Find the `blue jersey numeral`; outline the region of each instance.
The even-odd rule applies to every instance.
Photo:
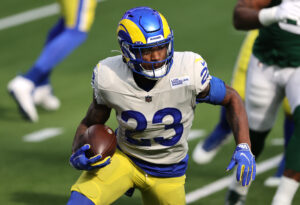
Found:
[[[132,133],[141,132],[145,130],[147,126],[147,121],[145,117],[142,113],[136,111],[128,110],[130,111],[126,111],[122,112],[121,117],[125,122],[128,122],[129,119],[134,119],[137,123],[137,125],[134,131],[132,130],[127,130],[126,129],[125,134],[127,141],[133,144],[141,146],[151,146],[151,143],[149,139],[144,139],[138,140],[131,138]]]
[[[209,72],[207,67],[204,67],[204,68],[201,73],[200,76],[202,77],[201,84],[202,82],[202,86],[206,81],[209,76]]]
[[[152,124],[162,123],[163,118],[168,115],[170,115],[172,116],[174,120],[172,124],[169,125],[165,125],[165,130],[170,129],[174,129],[176,134],[170,139],[165,139],[162,137],[158,137],[154,138],[155,141],[160,144],[166,146],[172,146],[176,144],[180,139],[182,135],[183,131],[183,126],[180,122],[182,118],[181,112],[178,109],[174,108],[166,108],[156,112],[153,118]]]
[[[163,122],[163,118],[168,115],[172,116],[173,118],[173,123],[168,125],[165,125],[165,130],[169,129],[173,129],[175,130],[175,134],[172,138],[168,139],[164,139],[163,137],[156,137],[155,136],[154,141],[162,145],[167,146],[172,146],[176,144],[180,139],[183,133],[183,126],[181,122],[182,116],[181,112],[178,109],[174,108],[165,108],[156,112],[153,117],[152,123],[154,124],[158,124]],[[131,137],[133,133],[141,132],[145,130],[147,127],[147,121],[145,117],[142,113],[136,111],[128,110],[130,111],[126,111],[122,112],[121,117],[123,121],[128,122],[129,119],[133,119],[136,121],[137,125],[135,129],[136,130],[126,130],[125,132],[126,140],[132,144],[134,144],[140,146],[151,146],[151,142],[150,139],[140,139],[138,140]]]

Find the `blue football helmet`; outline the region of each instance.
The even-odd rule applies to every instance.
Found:
[[[166,20],[162,14],[155,10],[148,7],[138,7],[129,10],[126,12],[119,23],[117,31],[118,39],[123,56],[128,66],[132,71],[144,76],[150,79],[157,79],[167,75],[172,65],[173,61],[173,55],[174,51],[173,44],[173,33]],[[153,47],[167,46],[167,56],[165,60],[159,61],[146,61],[142,59],[142,54],[146,49],[150,49]],[[151,70],[143,68],[142,63],[146,63],[152,65],[152,69]],[[158,63],[163,63],[162,67],[156,68],[153,66]]]

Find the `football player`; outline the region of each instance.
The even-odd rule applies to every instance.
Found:
[[[27,119],[33,122],[38,122],[38,114],[35,106],[37,105],[47,110],[57,110],[60,106],[60,102],[58,98],[53,95],[52,88],[50,81],[50,75],[55,66],[63,60],[73,51],[86,40],[88,31],[89,31],[94,20],[95,10],[97,4],[96,0],[58,0],[61,12],[61,16],[55,25],[50,30],[43,49],[40,55],[31,68],[24,74],[16,77],[9,82],[8,89],[11,95],[18,105],[22,115]]]
[[[198,164],[205,164],[210,162],[214,157],[217,153],[220,148],[225,142],[228,138],[231,133],[231,129],[227,121],[226,116],[226,112],[224,107],[222,107],[218,124],[210,134],[205,140],[198,143],[193,151],[193,160]],[[234,70],[232,83],[232,87],[238,92],[244,102],[245,96],[245,92],[247,73],[248,65],[252,51],[253,45],[255,40],[258,35],[258,30],[256,29],[248,32],[244,41],[241,47]],[[290,107],[286,98],[285,97],[283,105],[285,115],[284,126],[284,140],[285,148],[291,136],[294,128],[294,124],[291,115]],[[279,182],[284,170],[285,162],[285,157],[283,156],[281,161],[275,174],[267,179],[264,184],[271,187],[278,186]]]
[[[144,204],[167,204],[180,205],[185,204],[185,173],[188,162],[188,148],[187,137],[191,127],[197,102],[222,105],[226,107],[237,145],[227,170],[231,170],[237,163],[238,167],[237,179],[244,186],[249,184],[255,177],[256,170],[254,157],[251,153],[247,118],[243,103],[236,91],[217,78],[210,75],[205,60],[198,54],[191,52],[174,52],[173,39],[173,32],[162,14],[157,11],[147,7],[138,7],[129,10],[125,13],[118,25],[117,33],[122,55],[107,58],[100,61],[94,69],[92,81],[94,97],[86,115],[77,128],[73,144],[73,153],[69,161],[76,169],[85,170],[71,189],[71,194],[68,205],[81,204],[110,204],[119,198],[129,189],[136,188],[140,190]],[[118,149],[113,156],[102,160],[100,155],[89,159],[85,155],[85,151],[89,149],[89,145],[85,145],[75,151],[76,145],[82,144],[83,134],[90,125],[97,124],[104,124],[109,117],[112,109],[116,110],[116,116],[119,126],[117,130]]]
[[[257,157],[261,154],[264,146],[264,142],[274,123],[277,112],[285,96],[286,96],[290,104],[295,126],[294,132],[287,146],[285,171],[273,200],[272,205],[290,205],[299,185],[300,177],[300,153],[298,146],[300,142],[300,48],[300,1],[284,0],[286,1],[272,0],[239,0],[236,5],[234,11],[234,24],[237,29],[248,30],[259,28],[259,34],[255,41],[249,64],[246,87],[245,103],[248,116],[253,154]],[[237,182],[233,182],[230,186],[226,203],[227,205],[236,204],[244,204],[248,188],[242,187]],[[260,10],[253,5],[264,5]]]

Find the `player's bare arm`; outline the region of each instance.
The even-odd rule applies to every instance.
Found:
[[[73,143],[72,150],[72,152],[74,152],[76,147],[78,147],[78,144],[82,144],[81,142],[83,133],[85,132],[88,127],[94,124],[104,124],[108,119],[110,115],[111,109],[104,105],[97,104],[96,100],[94,98],[93,100],[89,107],[85,117],[83,119],[77,128]]]
[[[242,101],[240,97],[236,91],[232,88],[226,85],[221,81],[214,77],[212,77],[211,81],[202,92],[198,94],[197,99],[202,98],[203,100],[200,99],[200,101],[209,103],[222,105],[226,107],[226,111],[227,119],[231,127],[237,145],[230,162],[226,170],[228,171],[232,169],[235,165],[238,165],[236,177],[236,181],[242,182],[242,186],[249,185],[251,181],[255,179],[256,170],[254,157],[251,151],[251,145],[249,135],[249,130],[247,117],[245,109]]]
[[[262,25],[259,20],[258,13],[259,15],[259,10],[263,8],[268,6],[270,2],[270,0],[238,0],[238,1],[234,9],[233,18],[234,25],[236,29],[244,30],[248,30],[258,28],[262,26]]]
[[[249,130],[247,116],[243,101],[242,100],[237,92],[231,87],[226,85],[226,94],[224,99],[222,103],[222,105],[226,107],[227,120],[229,123],[231,127],[237,144],[243,143],[247,143],[251,148],[251,144],[249,136]]]
[[[225,84],[226,88],[226,92],[224,100],[220,104],[226,107],[227,117],[227,119],[231,127],[237,144],[243,143],[247,143],[251,148],[251,143],[249,137],[249,130],[247,117],[243,102],[238,93],[231,87]],[[208,95],[209,95],[210,88],[210,84],[208,84],[208,85],[202,92],[198,94],[197,98],[204,98]]]
[[[281,22],[291,24],[299,24],[298,20],[300,17],[300,1],[283,1],[278,5],[273,5],[270,0],[239,0],[236,5],[234,11],[233,19],[236,29],[244,30],[248,30],[262,27],[263,26],[269,26],[275,23]]]
[[[236,91],[232,88],[226,85],[226,93],[224,98],[221,104],[226,107],[226,112],[227,120],[230,125],[235,138],[236,143],[237,145],[232,157],[231,161],[228,166],[226,170],[228,171],[232,169],[237,164],[237,169],[236,180],[242,184],[242,186],[246,186],[250,184],[255,178],[256,172],[255,160],[253,155],[251,152],[251,146],[249,134],[249,130],[247,116],[243,103],[240,97]]]

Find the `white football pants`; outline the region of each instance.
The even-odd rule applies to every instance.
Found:
[[[276,117],[278,111],[283,99],[286,95],[290,104],[292,113],[293,113],[296,107],[300,105],[300,67],[296,68],[281,68],[275,65],[269,66],[261,63],[253,54],[250,59],[247,77],[245,105],[248,116],[249,124],[250,129],[257,131],[266,131],[271,129],[274,124]]]

